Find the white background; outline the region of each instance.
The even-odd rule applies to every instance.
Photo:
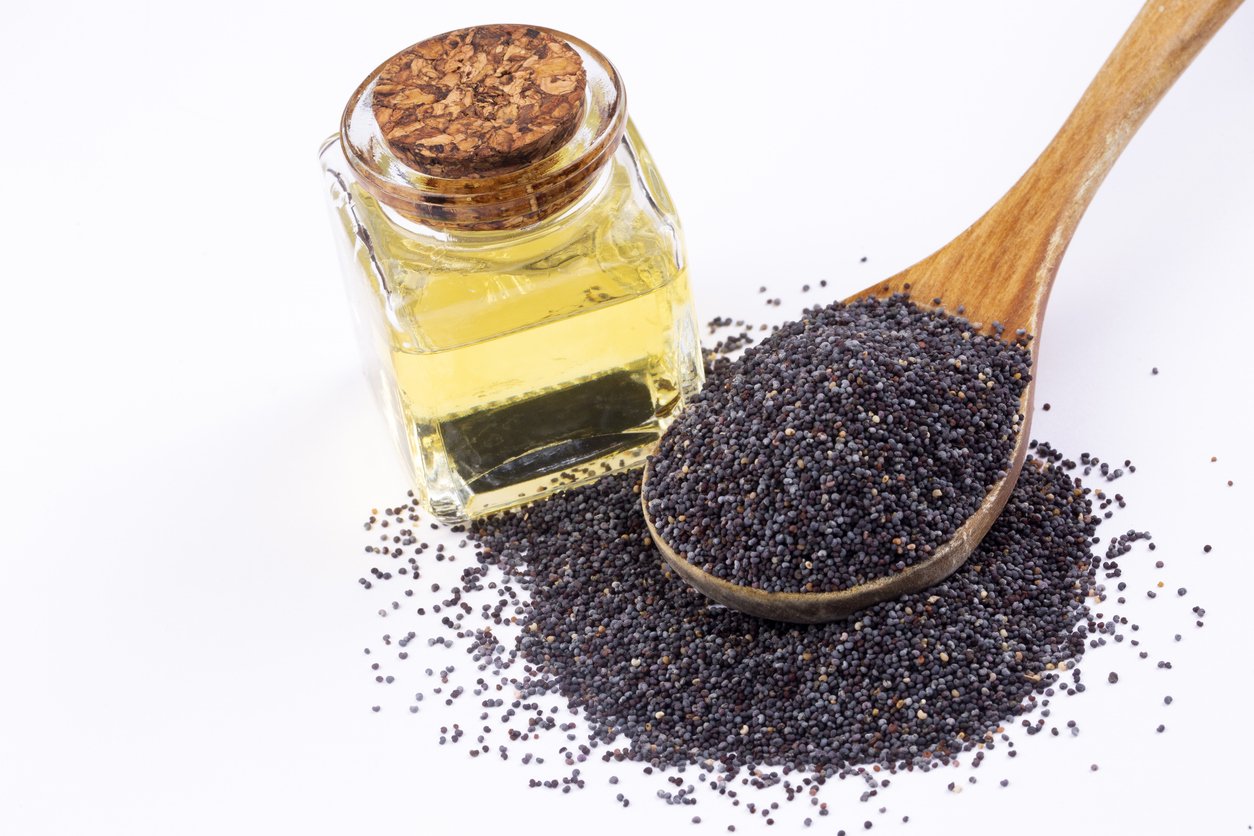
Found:
[[[524,787],[532,772],[434,745],[434,728],[456,717],[430,705],[416,716],[374,682],[361,648],[378,643],[383,595],[363,594],[362,518],[407,488],[359,372],[314,155],[352,89],[380,61],[419,38],[470,23],[522,20],[562,28],[599,46],[623,71],[634,113],[685,220],[699,313],[770,321],[814,300],[842,297],[929,254],[990,206],[1045,145],[1140,5],[1133,0],[1032,2],[687,4],[566,2],[362,3],[12,3],[0,23],[3,185],[0,232],[0,834],[479,833],[672,832],[701,812],[713,832],[766,832],[748,815],[712,802],[684,811],[659,804],[636,768],[617,767],[634,805],[619,809],[600,763],[588,766],[589,788],[565,797]],[[1133,616],[1172,672],[1138,661],[1127,646],[1105,648],[1088,663],[1090,690],[1055,713],[1081,722],[1080,738],[1032,738],[1016,761],[990,756],[975,787],[953,796],[938,776],[911,776],[873,805],[859,805],[853,785],[832,790],[833,815],[808,832],[832,833],[874,818],[880,832],[962,832],[1244,833],[1254,821],[1249,792],[1251,661],[1249,620],[1252,461],[1248,322],[1254,287],[1254,10],[1239,10],[1142,128],[1092,204],[1059,274],[1043,339],[1035,434],[1067,450],[1135,460],[1139,473],[1117,484],[1131,504],[1109,532],[1151,527],[1167,568],[1156,573],[1145,550],[1128,556]],[[1146,602],[1142,590],[1159,578],[1190,593]],[[775,833],[800,830],[800,804],[782,811]],[[786,300],[781,311],[763,306],[759,283]],[[1192,604],[1208,608],[1206,628],[1192,628]],[[824,297],[796,289],[828,278]]]

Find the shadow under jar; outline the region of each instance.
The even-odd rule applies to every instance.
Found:
[[[627,115],[623,83],[604,55],[574,37],[539,27],[493,25],[456,30],[413,45],[372,72],[348,101],[340,132],[320,150],[349,290],[372,384],[410,465],[418,499],[444,522],[461,522],[640,464],[678,408],[701,388],[702,365],[679,222],[654,164]]]

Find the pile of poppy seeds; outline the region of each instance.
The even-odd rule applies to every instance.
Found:
[[[976,769],[995,752],[1017,755],[1008,727],[1017,717],[1026,734],[1079,735],[1077,724],[1051,721],[1051,701],[1086,690],[1078,664],[1087,650],[1124,641],[1148,660],[1127,617],[1092,611],[1107,601],[1105,582],[1122,577],[1121,559],[1150,534],[1131,530],[1109,538],[1104,556],[1095,552],[1097,526],[1126,504],[1123,496],[1084,486],[1075,471],[1099,468],[1108,482],[1124,474],[1086,453],[1077,464],[1044,443],[1032,442],[1032,453],[1002,514],[967,562],[942,583],[833,623],[803,626],[758,620],[714,604],[669,571],[651,541],[641,509],[640,471],[619,473],[517,510],[474,522],[454,550],[420,541],[424,520],[413,499],[370,516],[372,575],[358,582],[373,593],[405,587],[378,616],[419,622],[365,650],[375,682],[397,694],[410,714],[473,699],[480,723],[440,727],[439,744],[461,746],[474,758],[492,757],[565,772],[529,780],[530,786],[568,793],[586,787],[594,762],[634,763],[661,783],[658,800],[686,807],[715,798],[769,825],[784,813],[778,801],[760,801],[766,790],[802,805],[805,826],[834,811],[819,796],[832,780],[853,779],[864,785],[859,801],[878,808],[892,775],[964,763]],[[970,513],[1007,465],[1029,360],[1023,339],[1015,344],[973,334],[968,323],[897,299],[811,310],[735,360],[712,360],[703,397],[679,422],[689,422],[686,437],[711,455],[686,450],[690,478],[659,482],[659,503],[678,495],[666,513],[685,513],[696,540],[725,537],[751,546],[750,528],[714,534],[718,508],[709,504],[712,467],[728,466],[746,492],[745,513],[759,525],[783,515],[813,521],[817,503],[834,527],[811,537],[814,558],[824,548],[840,572],[766,573],[787,587],[882,574],[925,554]],[[891,523],[890,532],[922,532],[905,551],[859,518],[874,508]],[[473,556],[454,585],[421,581],[424,573]],[[775,498],[754,480],[771,468],[797,486]],[[433,661],[451,650],[471,661],[470,672]],[[873,827],[869,806],[857,814],[850,830]],[[746,333],[722,343],[734,351],[753,341]],[[535,752],[547,738],[561,746],[546,757]],[[1118,672],[1102,670],[1103,687],[1117,687]],[[1205,611],[1195,605],[1187,617],[1201,628]],[[836,523],[844,516],[854,526],[851,540]],[[772,545],[763,541],[756,555],[770,561]],[[426,679],[423,691],[404,686],[415,676]],[[790,472],[788,457],[810,463]],[[676,451],[663,445],[659,463]]]
[[[1036,460],[1025,468],[1019,490],[982,546],[956,574],[929,590],[868,608],[851,620],[807,627],[768,622],[716,607],[678,578],[662,573],[638,504],[638,474],[612,476],[531,509],[476,525],[471,531],[483,545],[485,558],[521,580],[532,598],[519,649],[527,660],[544,659],[544,675],[522,683],[522,696],[557,689],[582,710],[604,743],[622,734],[627,757],[660,766],[712,759],[729,766],[773,763],[810,771],[868,763],[893,764],[950,755],[976,745],[1062,665],[1082,652],[1083,636],[1074,630],[1094,581],[1087,548],[1094,529],[1085,498],[1062,470]]]

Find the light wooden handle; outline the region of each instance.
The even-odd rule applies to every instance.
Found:
[[[1051,143],[1018,182],[978,223],[972,231],[1016,229],[1018,257],[1037,264],[1041,305],[1032,318],[1044,310],[1043,301],[1077,225],[1095,193],[1121,152],[1166,92],[1243,0],[1148,0],[1087,89]],[[1029,330],[1037,332],[1040,321],[1033,321]]]
[[[1113,164],[1147,116],[1219,28],[1243,0],[1150,0],[1142,9],[1085,92],[1051,144],[1006,198],[1015,204],[1014,208],[1031,216],[1035,208],[1058,211],[1059,237],[1068,241],[1082,213]]]
[[[986,323],[1000,321],[1010,334],[1020,328],[1038,337],[1048,295],[1061,260],[1081,217],[1118,156],[1164,94],[1237,7],[1242,0],[1150,0],[1138,14],[1055,137],[1020,180],[982,217],[942,249],[883,284],[859,294],[885,295],[909,284],[914,295],[923,301],[943,296],[947,303],[962,303],[969,318]]]

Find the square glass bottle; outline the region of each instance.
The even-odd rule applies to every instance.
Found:
[[[466,520],[639,464],[678,408],[701,387],[702,365],[678,219],[652,160],[628,118],[619,74],[599,52],[571,36],[538,27],[486,26],[452,32],[421,42],[388,60],[359,87],[347,106],[340,133],[324,144],[321,155],[354,311],[376,391],[412,470],[416,496],[446,523]]]

